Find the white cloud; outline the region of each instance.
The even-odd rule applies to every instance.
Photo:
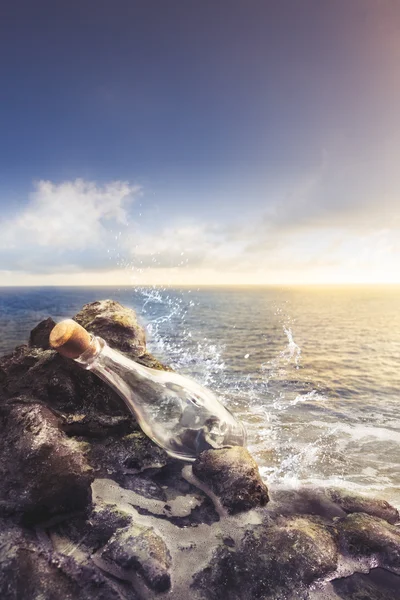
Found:
[[[116,181],[102,185],[80,179],[57,184],[47,181],[40,181],[35,184],[35,191],[31,194],[29,203],[24,210],[13,218],[0,224],[0,247],[11,250],[20,247],[32,246],[59,249],[81,250],[103,242],[102,238],[107,234],[107,226],[112,223],[123,224],[126,220],[126,210],[128,205],[140,190],[139,186],[132,186],[126,182]]]
[[[37,183],[27,205],[13,217],[0,223],[0,284],[24,281],[41,284],[55,282],[85,284],[130,281],[125,267],[141,282],[166,283],[192,282],[207,283],[239,282],[246,283],[376,280],[400,282],[400,249],[397,241],[399,233],[395,210],[391,216],[392,226],[383,228],[370,206],[359,208],[360,218],[355,221],[342,214],[340,219],[329,214],[327,219],[315,224],[313,203],[319,182],[318,178],[307,180],[277,213],[246,213],[241,220],[214,223],[193,220],[193,215],[183,211],[180,221],[168,222],[168,211],[146,223],[137,220],[129,207],[141,189],[126,182],[116,181],[101,185],[81,179],[57,184],[47,181]],[[301,212],[310,216],[307,222],[301,223]],[[388,206],[395,208],[392,200]],[[297,214],[292,217],[297,205]]]

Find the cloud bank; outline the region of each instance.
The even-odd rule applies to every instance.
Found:
[[[0,221],[0,270],[18,270],[41,273],[54,269],[81,270],[86,267],[104,268],[114,232],[127,224],[127,212],[129,207],[140,192],[140,188],[123,181],[115,181],[101,185],[81,179],[56,184],[49,181],[41,181],[37,182],[26,206],[12,217],[7,220]]]
[[[38,181],[26,205],[9,218],[0,222],[0,271],[2,284],[47,284],[186,283],[261,283],[400,282],[400,210],[393,196],[380,204],[367,198],[364,203],[357,199],[354,203],[332,202],[323,196],[330,173],[325,164],[315,175],[305,179],[283,197],[271,200],[254,213],[216,222],[196,219],[189,213],[182,214],[178,222],[169,222],[164,213],[150,222],[141,222],[136,200],[144,194],[140,187],[121,180],[98,184],[80,179],[58,183]]]

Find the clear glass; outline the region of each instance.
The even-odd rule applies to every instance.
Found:
[[[199,453],[207,449],[231,446],[246,446],[246,433],[243,424],[233,416],[229,410],[221,404],[215,395],[192,380],[173,372],[155,370],[141,365],[109,347],[103,339],[93,336],[91,347],[75,361],[83,367],[93,372],[108,384],[120,395],[146,435],[173,457],[192,462]]]

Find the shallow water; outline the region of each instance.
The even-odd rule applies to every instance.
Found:
[[[49,316],[57,320],[75,314],[85,302],[110,297],[136,309],[140,320],[146,326],[150,350],[178,370],[194,377],[220,394],[222,399],[245,423],[248,430],[250,450],[254,453],[263,476],[268,482],[295,486],[299,484],[341,485],[383,497],[400,507],[400,286],[365,288],[241,288],[161,289],[141,288],[0,288],[0,353],[11,351],[15,345],[26,341],[30,330],[38,321]]]

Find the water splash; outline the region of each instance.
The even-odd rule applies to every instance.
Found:
[[[283,330],[287,339],[287,344],[278,354],[275,358],[262,365],[261,363],[261,370],[265,383],[268,384],[271,379],[278,377],[283,379],[287,375],[287,371],[292,367],[296,369],[300,369],[301,352],[301,348],[294,340],[292,330],[291,328],[284,325]]]
[[[221,376],[225,371],[226,366],[223,358],[224,346],[204,337],[203,332],[187,322],[187,316],[196,304],[189,296],[190,291],[178,293],[176,291],[172,292],[166,288],[137,288],[136,292],[143,298],[141,311],[146,319],[146,328],[149,340],[149,349],[158,356],[162,357],[176,370],[192,376],[205,386],[218,387],[217,382],[221,382]]]
[[[240,312],[237,307],[229,320],[230,304],[222,304],[222,317],[209,310],[222,295],[211,299],[207,294],[194,291],[147,287],[137,288],[136,293],[140,300],[135,306],[141,316],[145,318],[150,351],[177,370],[194,378],[217,393],[222,401],[244,422],[248,431],[249,448],[258,462],[262,475],[268,483],[297,486],[307,484],[356,485],[368,479],[370,489],[375,483],[389,489],[389,480],[385,483],[382,468],[376,466],[377,459],[372,456],[368,463],[377,468],[375,475],[360,474],[355,447],[361,444],[354,437],[352,427],[342,430],[349,412],[318,381],[303,356],[303,350],[297,336],[303,332],[287,314],[279,313],[277,322],[267,323],[264,330],[257,322],[257,329],[247,326],[246,311]],[[232,334],[227,336],[226,328],[228,323]],[[322,340],[316,339],[314,344],[319,345]],[[359,459],[364,464],[365,454]],[[257,334],[249,338],[246,333]]]
[[[294,361],[295,366],[298,370],[301,356],[301,349],[298,345],[294,340],[291,328],[286,328],[284,325],[283,329],[286,335],[288,340],[288,344],[286,349],[281,353],[281,358],[285,360],[289,363]]]

